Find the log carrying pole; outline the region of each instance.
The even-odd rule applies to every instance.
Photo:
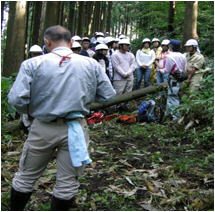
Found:
[[[115,105],[132,100],[140,98],[146,95],[147,94],[149,94],[157,92],[161,90],[163,90],[167,87],[167,83],[161,83],[161,84],[154,86],[149,86],[149,87],[137,90],[127,93],[117,96],[110,100],[106,102],[102,103],[94,103],[90,104],[90,108],[92,111],[105,108],[110,106]],[[20,125],[20,120],[16,120],[4,124],[2,130],[8,132],[12,132],[20,128],[21,124]]]
[[[149,86],[149,87],[137,90],[127,93],[117,96],[110,100],[106,102],[102,103],[94,103],[90,104],[90,109],[93,110],[103,109],[110,106],[119,104],[125,102],[127,102],[131,100],[137,99],[146,95],[147,94],[154,93],[164,89],[167,88],[167,83],[165,82],[155,86]]]

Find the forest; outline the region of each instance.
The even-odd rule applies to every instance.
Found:
[[[9,211],[10,197],[10,189],[13,176],[17,170],[24,142],[27,137],[27,132],[20,127],[19,114],[8,102],[7,95],[15,80],[21,63],[29,57],[29,50],[32,45],[37,44],[42,47],[44,45],[43,35],[46,28],[53,25],[61,25],[69,29],[73,35],[93,37],[95,32],[102,32],[116,38],[123,34],[131,40],[131,51],[135,55],[144,38],[179,39],[183,44],[192,37],[198,40],[200,49],[205,58],[205,67],[206,71],[199,91],[190,93],[184,85],[181,94],[181,103],[178,109],[181,115],[180,120],[176,122],[166,119],[159,123],[139,123],[127,124],[117,123],[116,118],[101,123],[89,125],[90,143],[89,151],[94,162],[86,167],[84,176],[80,177],[80,190],[76,200],[77,206],[74,210],[83,211],[106,211],[139,211],[144,210],[148,211],[195,210],[214,210],[214,98],[214,1],[208,1],[55,1],[1,1],[1,121],[2,134],[1,139],[2,166],[1,197],[1,211]],[[56,162],[53,160],[35,186],[34,192],[25,210],[50,211],[50,201],[56,177]],[[165,91],[145,95],[140,98],[128,102],[129,110],[124,113],[130,115],[136,112],[141,102],[147,99],[154,99],[165,108],[167,95]],[[117,111],[118,115],[123,113]]]

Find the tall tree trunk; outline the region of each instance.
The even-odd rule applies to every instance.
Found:
[[[25,44],[27,44],[26,48],[27,46],[27,48],[25,52],[25,59],[27,58],[28,54],[28,50],[30,45],[31,35],[31,27],[32,25],[31,20],[32,22],[31,17],[31,13],[30,11],[32,2],[28,1],[27,0],[26,19],[26,23],[25,28],[26,26],[25,33]]]
[[[32,44],[38,44],[39,31],[40,25],[40,21],[42,10],[42,2],[36,1],[32,3],[34,4],[33,12],[33,16],[32,27],[33,25],[32,32]]]
[[[198,9],[198,1],[186,1],[185,3],[186,7],[185,9],[184,26],[184,34],[183,41],[184,43],[189,39],[191,38],[198,39],[197,29],[197,25]]]
[[[77,30],[77,34],[80,36],[82,36],[83,28],[83,19],[84,13],[83,15],[84,9],[84,2],[79,1],[81,2],[79,2],[78,13],[78,21]]]
[[[87,36],[92,36],[93,33],[92,30],[93,14],[94,12],[94,2],[90,2],[88,3],[89,5],[89,9],[87,9],[87,24],[86,22],[87,26]]]
[[[1,33],[2,31],[3,26],[4,14],[4,9],[5,1],[1,1]]]
[[[41,21],[39,36],[39,44],[41,45],[43,42],[44,31],[49,27],[51,26],[60,24],[60,11],[62,2],[58,1],[49,1],[45,2],[44,0],[42,8]]]
[[[5,52],[4,56],[3,71],[3,76],[9,76],[13,73],[19,71],[19,68],[21,63],[24,59],[25,43],[25,36],[26,14],[26,8],[27,4],[26,1],[10,1],[9,4],[9,16],[7,32],[7,38]]]
[[[174,29],[174,20],[175,12],[176,2],[174,1],[170,1],[169,4],[169,9],[168,24],[168,32],[171,33],[172,36],[175,36],[173,35]]]
[[[46,12],[47,2],[43,1],[42,4],[41,15],[40,22],[39,33],[38,44],[41,45],[43,44],[44,31],[45,25]]]
[[[62,2],[58,1],[47,1],[46,12],[45,18],[45,22],[44,29],[45,29],[53,25],[57,25],[60,24],[60,11]]]
[[[86,36],[87,28],[86,26],[87,22],[87,10],[88,10],[87,6],[88,2],[83,2],[83,7],[82,22],[82,32],[81,36]]]
[[[125,26],[125,35],[129,34],[128,33],[128,29],[129,19],[128,13],[129,15],[129,11],[128,7],[126,7],[125,12],[126,17]]]
[[[72,3],[70,0],[69,5],[69,13],[68,24],[68,28],[73,36],[73,34],[75,34],[74,30],[75,26],[75,10],[76,2],[72,1]]]
[[[113,2],[112,1],[108,1],[108,6],[107,19],[106,18],[107,22],[106,31],[110,32],[111,26],[111,22],[112,8]]]
[[[59,11],[58,12],[59,16],[58,23],[59,25],[63,25],[64,19],[64,6],[65,2],[61,1],[59,7]]]
[[[93,21],[93,32],[100,30],[98,28],[100,21],[99,13],[100,9],[100,3],[102,2],[96,1],[95,3],[95,7]]]
[[[106,19],[108,18],[107,15],[107,3],[105,0],[103,3],[103,18],[101,27],[103,32],[107,32],[106,25]]]

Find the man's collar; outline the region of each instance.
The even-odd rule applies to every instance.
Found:
[[[55,51],[53,52],[57,51],[62,50],[72,51],[70,48],[62,46],[63,47],[58,47],[54,48],[51,52]]]

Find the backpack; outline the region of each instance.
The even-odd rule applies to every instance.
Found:
[[[161,105],[157,103],[153,100],[147,100],[149,101],[142,102],[138,110],[138,114],[137,119],[138,122],[161,122],[164,114],[163,110]]]

